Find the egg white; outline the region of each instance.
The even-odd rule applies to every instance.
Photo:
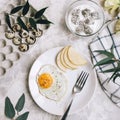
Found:
[[[50,86],[52,87],[50,87],[46,89],[47,88],[42,88],[42,87],[38,85],[39,90],[41,94],[49,99],[56,101],[58,101],[65,95],[67,88],[67,80],[64,74],[59,71],[58,70],[55,66],[51,65],[44,65],[40,70],[37,77],[37,82],[38,80],[38,76],[39,76],[44,73],[48,73],[52,76],[53,80],[53,84]]]

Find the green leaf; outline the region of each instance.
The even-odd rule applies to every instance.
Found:
[[[25,113],[17,117],[16,120],[27,120],[27,119],[29,112],[25,112]]]
[[[10,13],[11,14],[13,14],[17,12],[23,8],[23,6],[18,6],[14,8],[13,8]]]
[[[15,109],[18,111],[16,112],[20,112],[23,108],[25,103],[25,95],[23,94],[19,99],[15,107]]]
[[[29,8],[30,6],[28,1],[27,1],[23,8],[22,15],[23,13],[23,16],[27,14],[29,10]]]
[[[110,80],[116,75],[117,71],[116,71],[111,75]]]
[[[114,63],[115,61],[109,58],[104,58],[106,59],[103,59],[98,62],[94,65],[94,67],[107,64]]]
[[[42,9],[37,12],[36,11],[35,17],[36,19],[41,17],[45,11],[48,7],[46,7]]]
[[[37,28],[35,20],[33,18],[29,18],[29,22],[31,26],[32,27],[37,30]]]
[[[41,19],[36,21],[38,22],[36,23],[43,24],[53,24],[53,23],[47,20],[43,20]]]
[[[111,58],[114,58],[114,54],[112,54],[112,53],[105,50],[97,50],[93,52],[99,52],[97,53],[103,54]]]
[[[113,48],[114,50],[114,45],[112,45],[110,49],[112,54],[114,54]]]
[[[12,30],[10,19],[9,15],[7,14],[6,13],[5,20],[10,29]]]
[[[18,23],[24,30],[28,31],[27,27],[20,17],[17,18]]]
[[[7,117],[12,119],[15,115],[15,111],[13,106],[9,98],[7,97],[6,96],[5,103],[5,114]]]
[[[102,71],[102,73],[106,73],[113,72],[119,68],[113,68],[111,69],[110,69]]]

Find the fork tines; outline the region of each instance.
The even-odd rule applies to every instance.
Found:
[[[82,71],[79,76],[76,82],[76,85],[81,87],[81,90],[85,84],[87,79],[89,75],[89,73]]]

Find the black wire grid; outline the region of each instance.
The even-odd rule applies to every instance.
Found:
[[[102,60],[104,56],[102,56],[102,55],[95,52],[93,51],[98,50],[109,50],[113,44],[114,48],[114,53],[116,57],[116,58],[120,59],[120,34],[118,35],[115,34],[113,29],[114,27],[115,21],[111,22],[95,39],[89,44],[89,48],[92,62],[94,63],[92,64],[96,64],[101,58]],[[109,65],[105,65],[101,67],[97,67],[95,68],[96,70],[97,76],[102,89],[112,102],[118,106],[120,109],[120,76],[115,82],[115,84],[111,79],[109,82],[109,79],[111,75],[110,73],[108,74],[109,73],[102,74],[104,73],[100,73],[100,71],[110,68],[114,68],[115,66],[115,64],[111,64]]]

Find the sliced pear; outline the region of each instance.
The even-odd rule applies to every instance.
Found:
[[[70,46],[68,46],[65,50],[63,59],[64,59],[65,64],[72,68],[73,69],[77,69],[79,67],[76,65],[72,64],[68,58],[68,54],[67,56],[68,50]]]
[[[57,65],[61,70],[65,72],[67,69],[62,65],[60,56],[61,52],[61,51],[57,54],[56,61]]]
[[[64,47],[60,54],[60,57],[61,63],[65,68],[72,69],[72,68],[65,63],[64,59],[64,55],[65,51],[68,47],[69,46],[65,47]]]
[[[69,47],[67,54],[68,54],[68,58],[72,64],[80,66],[78,65],[85,65],[87,62],[84,58],[80,56],[80,55],[73,47]]]

